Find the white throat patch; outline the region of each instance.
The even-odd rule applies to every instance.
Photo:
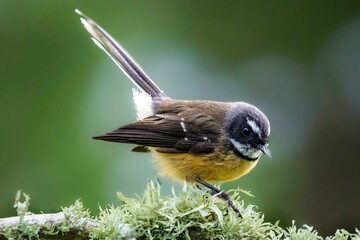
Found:
[[[255,159],[261,156],[262,153],[261,150],[257,149],[253,147],[249,144],[243,144],[238,142],[234,139],[230,138],[230,141],[233,145],[236,150],[244,156],[248,158]]]

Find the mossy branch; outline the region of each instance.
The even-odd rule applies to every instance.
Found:
[[[264,222],[264,214],[255,211],[256,207],[252,205],[245,206],[240,198],[241,190],[232,190],[230,193],[235,205],[239,208],[243,215],[243,219],[239,218],[233,210],[223,201],[216,196],[212,196],[206,192],[185,185],[177,196],[173,190],[173,196],[161,196],[159,183],[149,182],[148,186],[141,198],[128,198],[119,193],[118,196],[123,203],[120,207],[110,206],[104,209],[100,209],[100,215],[93,218],[78,199],[73,206],[62,208],[62,212],[51,214],[33,214],[28,211],[30,196],[23,194],[25,201],[20,201],[20,192],[16,195],[15,206],[18,216],[0,219],[0,239],[36,239],[40,238],[45,239],[133,239],[311,239],[323,239],[312,227],[305,225],[300,228],[295,227],[295,222],[289,227],[285,229],[275,224]],[[356,228],[356,233],[350,233],[345,230],[337,230],[335,235],[324,238],[329,240],[336,239],[360,239],[360,232]]]

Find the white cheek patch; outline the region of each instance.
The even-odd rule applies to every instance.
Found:
[[[234,147],[241,153],[243,153],[247,149],[249,148],[248,144],[242,144],[231,138],[230,139],[230,140]]]
[[[154,113],[152,106],[153,101],[152,100],[151,96],[145,92],[134,88],[133,91],[133,101],[134,99],[135,106],[137,113],[137,119],[140,120],[153,115]]]
[[[230,141],[239,153],[240,152],[243,156],[253,159],[259,158],[262,153],[261,150],[254,148],[249,144],[243,144],[238,142],[234,139],[230,138]]]
[[[250,120],[248,117],[247,119],[247,124],[252,128],[253,132],[257,134],[259,137],[260,139],[261,137],[261,131],[259,127],[255,122],[256,121]]]

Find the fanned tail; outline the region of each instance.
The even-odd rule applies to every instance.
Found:
[[[115,63],[134,84],[141,90],[149,94],[152,98],[157,97],[166,97],[166,95],[146,74],[125,49],[114,39],[102,28],[94,21],[85,15],[77,9],[74,11],[81,16],[81,21],[84,26],[88,32],[92,35],[92,39],[96,45],[108,54],[108,55]]]

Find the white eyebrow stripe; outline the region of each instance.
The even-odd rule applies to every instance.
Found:
[[[259,127],[258,126],[255,121],[251,120],[248,118],[247,119],[247,124],[252,128],[253,132],[257,134],[259,137],[260,139],[261,137],[261,131]]]

